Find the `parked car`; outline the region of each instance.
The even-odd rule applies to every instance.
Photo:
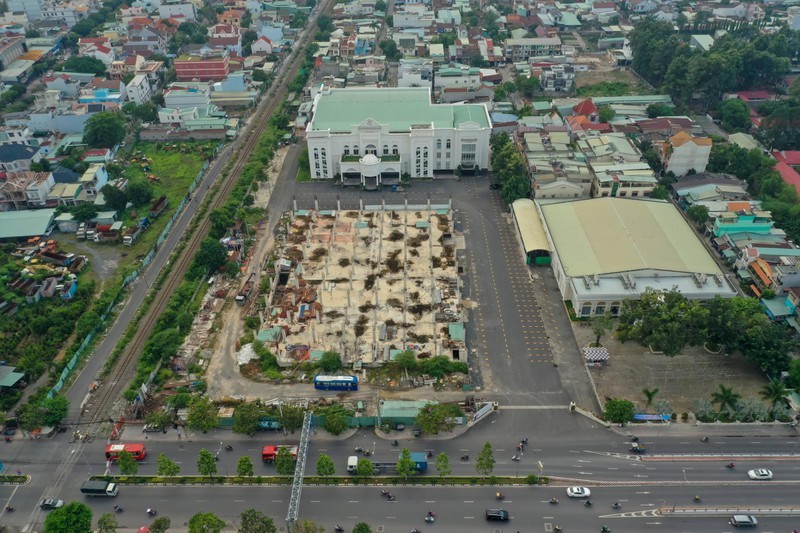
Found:
[[[147,424],[143,426],[143,432],[159,432],[163,430],[163,428],[158,426],[154,424]]]
[[[767,469],[755,469],[748,471],[748,477],[752,480],[771,480],[773,477],[773,472]]]
[[[404,424],[400,423],[394,423],[393,425],[393,429],[397,431],[403,431],[405,428]]]
[[[44,499],[40,504],[40,508],[43,510],[51,510],[59,508],[64,506],[64,501],[59,499]]]
[[[591,490],[585,487],[574,486],[567,488],[567,493],[568,497],[573,498],[589,498],[591,495]]]

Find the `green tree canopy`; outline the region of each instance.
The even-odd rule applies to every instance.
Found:
[[[476,469],[477,473],[483,476],[487,476],[492,473],[495,465],[495,461],[493,449],[490,442],[487,441],[484,445],[477,458],[476,463]]]
[[[78,55],[73,55],[66,60],[62,65],[61,69],[65,72],[90,73],[99,76],[104,76],[106,72],[106,67],[104,63],[98,59],[90,56]]]
[[[153,198],[153,186],[148,182],[142,179],[134,179],[129,181],[125,192],[129,201],[136,207],[146,206]]]
[[[221,533],[225,526],[225,522],[213,513],[197,513],[190,518],[188,526],[189,533]]]
[[[403,476],[406,480],[409,475],[413,475],[416,471],[416,463],[412,459],[410,449],[404,448],[401,452],[400,457],[396,465],[398,475]]]
[[[600,123],[607,123],[611,121],[615,116],[615,112],[611,106],[607,105],[602,105],[598,110],[598,115]]]
[[[97,533],[116,533],[117,528],[120,526],[114,514],[107,513],[100,516],[98,520],[97,527]]]
[[[337,411],[327,414],[323,424],[323,428],[330,433],[334,435],[339,435],[348,429],[348,425],[346,416],[344,412]]]
[[[632,401],[622,399],[610,398],[606,400],[604,408],[604,416],[606,420],[615,423],[625,423],[631,421],[635,413],[635,407]]]
[[[219,423],[218,416],[218,409],[208,397],[204,396],[195,396],[190,400],[187,417],[187,426],[192,429],[206,432],[217,427]]]
[[[420,409],[414,423],[421,428],[425,434],[437,435],[441,432],[451,432],[455,427],[455,422],[454,417],[463,415],[463,411],[458,415],[459,408],[452,404],[435,404],[429,403]],[[452,410],[455,406],[458,411]]]
[[[740,394],[733,391],[732,387],[726,387],[720,383],[718,386],[718,391],[712,393],[711,398],[712,404],[718,405],[720,415],[724,410],[731,414],[735,413],[738,401],[742,398]]]
[[[123,114],[115,111],[104,111],[92,115],[86,122],[84,128],[83,142],[94,148],[112,148],[120,143],[124,140],[126,133],[126,128]]]
[[[201,449],[198,457],[197,464],[198,471],[202,476],[213,477],[217,472],[217,463],[215,455],[207,449]]]
[[[709,211],[707,206],[699,204],[691,205],[687,210],[687,216],[695,225],[702,228],[709,219]]]
[[[157,476],[172,477],[177,476],[180,472],[180,467],[177,463],[170,459],[164,454],[160,453],[157,460]]]
[[[240,514],[240,526],[237,533],[276,533],[277,529],[272,519],[256,509],[247,509]]]
[[[158,516],[149,527],[151,533],[166,533],[170,527],[171,523],[170,517],[165,516]]]
[[[441,453],[437,455],[435,461],[435,465],[437,473],[440,477],[444,477],[448,476],[452,474],[452,470],[449,458],[445,452],[441,452]]]
[[[81,222],[85,222],[90,220],[96,217],[99,211],[98,207],[96,205],[89,203],[85,203],[76,206],[71,209],[71,213],[73,216],[74,220]]]
[[[337,351],[324,351],[317,364],[318,368],[324,372],[329,374],[333,374],[341,370],[343,366],[340,354]]]
[[[363,522],[360,522],[354,525],[353,533],[372,533],[372,531],[370,527],[367,523]]]
[[[85,504],[77,502],[72,502],[50,512],[47,516],[44,523],[44,533],[90,533],[92,526],[92,510]]]
[[[254,474],[254,467],[252,459],[248,456],[241,456],[237,461],[237,476],[244,477],[252,477]]]
[[[276,472],[280,475],[290,475],[294,473],[295,469],[295,461],[289,449],[284,447],[279,449],[275,461],[275,466]]]
[[[320,476],[325,477],[334,475],[335,471],[335,465],[333,461],[329,455],[325,454],[321,454],[317,461],[316,466],[317,475]]]
[[[358,460],[356,468],[356,472],[358,476],[365,477],[369,477],[373,476],[374,472],[374,466],[371,460],[364,458]]]
[[[126,451],[122,451],[119,455],[117,462],[121,475],[126,476],[135,476],[138,472],[138,463],[134,458],[132,453]]]
[[[120,211],[124,210],[127,204],[128,200],[126,193],[117,187],[110,184],[105,184],[101,189],[107,207],[116,211]]]
[[[390,39],[382,40],[378,45],[388,61],[399,61],[403,57],[403,53],[398,49],[396,42]]]
[[[746,103],[740,99],[736,98],[732,98],[725,101],[720,107],[719,114],[722,120],[722,124],[726,131],[731,132],[738,132],[750,130],[750,111]]]
[[[255,403],[243,403],[236,408],[234,412],[234,423],[232,427],[232,432],[240,434],[253,435],[259,428],[259,424],[262,413],[261,408]]]
[[[208,237],[202,241],[199,249],[195,257],[195,261],[210,272],[215,272],[227,262],[227,253],[223,245],[218,240]]]

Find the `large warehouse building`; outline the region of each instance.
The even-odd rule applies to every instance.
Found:
[[[524,224],[517,223],[526,253],[542,255],[549,251],[555,276],[564,299],[570,302],[578,316],[587,317],[602,314],[617,315],[624,299],[637,299],[648,286],[657,289],[677,288],[686,298],[704,300],[717,296],[732,297],[737,294],[704,246],[672,204],[655,200],[615,198],[597,198],[574,201],[534,203],[530,200],[517,200],[513,206],[515,218],[527,218]],[[531,233],[528,227],[542,223],[547,242],[543,242],[538,231]],[[539,220],[531,222],[531,203],[537,208]]]
[[[416,178],[420,177],[433,178],[436,171],[454,171],[457,167],[487,169],[489,161],[489,140],[491,132],[491,123],[485,106],[481,104],[431,104],[430,88],[376,88],[338,89],[323,89],[314,99],[311,120],[306,129],[307,142],[312,179],[330,179],[337,175],[349,180],[360,180],[362,185],[371,188],[384,182],[395,184],[404,173]]]

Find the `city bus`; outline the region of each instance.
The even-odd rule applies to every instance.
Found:
[[[353,391],[358,390],[358,380],[357,376],[329,376],[319,375],[314,377],[314,383],[315,389],[322,390],[342,390]]]
[[[113,461],[118,459],[120,453],[124,451],[131,453],[134,459],[138,461],[143,460],[146,456],[146,450],[144,444],[111,444],[107,446],[105,454],[107,459]]]

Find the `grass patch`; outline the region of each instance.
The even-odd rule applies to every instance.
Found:
[[[298,169],[296,177],[296,182],[301,183],[311,182],[311,177],[310,164],[307,150],[302,150],[298,157]]]

